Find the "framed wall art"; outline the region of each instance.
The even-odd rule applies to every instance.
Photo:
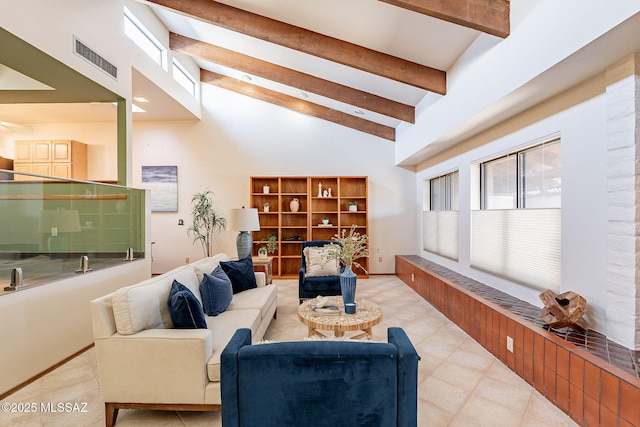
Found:
[[[151,191],[151,212],[178,212],[177,166],[142,166],[142,187]]]

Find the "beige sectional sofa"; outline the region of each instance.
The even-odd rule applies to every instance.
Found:
[[[91,309],[99,380],[106,411],[106,426],[114,425],[119,408],[137,408],[179,410],[215,410],[220,408],[220,354],[238,328],[250,328],[255,342],[261,340],[276,312],[277,304],[277,285],[267,285],[264,273],[255,273],[258,287],[235,294],[227,310],[217,316],[205,316],[207,329],[174,329],[167,304],[170,288],[174,279],[188,287],[201,302],[199,285],[204,273],[211,273],[220,261],[229,261],[226,254],[219,255],[177,268],[169,272],[134,285],[125,287],[91,302]]]

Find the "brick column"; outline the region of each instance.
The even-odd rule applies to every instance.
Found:
[[[607,69],[606,73],[607,129],[607,204],[608,208],[607,247],[607,335],[609,339],[636,350],[640,350],[639,300],[640,274],[640,123],[640,54],[634,54]]]

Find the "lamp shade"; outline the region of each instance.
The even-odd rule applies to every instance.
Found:
[[[255,208],[243,208],[230,210],[229,227],[231,230],[240,231],[256,231],[260,229],[258,210]]]
[[[79,217],[79,212],[76,210],[66,210],[61,209],[57,210],[43,210],[39,219],[38,229],[38,233],[52,233],[52,229],[56,229],[56,232],[77,232],[81,231],[81,227]]]

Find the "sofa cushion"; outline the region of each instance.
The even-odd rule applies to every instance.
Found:
[[[131,335],[146,329],[169,328],[173,327],[167,304],[170,288],[170,283],[166,277],[158,277],[130,286],[122,288],[114,292],[112,299],[113,314],[117,332],[122,335]]]
[[[172,286],[170,292],[167,302],[171,318],[175,328],[180,329],[192,329],[201,328],[206,329],[207,325],[205,321],[203,309],[201,304],[190,290],[176,280],[173,280]]]
[[[207,364],[207,374],[210,381],[220,381],[220,357],[222,352],[237,329],[244,328],[250,328],[253,337],[260,326],[261,320],[260,310],[256,309],[247,309],[243,310],[228,310],[218,316],[206,316],[207,327],[212,332],[213,342],[213,353]]]
[[[253,264],[251,256],[249,256],[237,261],[221,261],[220,265],[231,281],[234,294],[257,287],[256,279],[253,268]]]
[[[277,287],[273,285],[266,286],[248,290],[235,295],[232,300],[228,310],[234,310],[257,309],[261,311],[261,318],[265,317],[269,311],[270,307],[277,298]]]
[[[205,273],[202,281],[200,285],[200,292],[203,300],[204,312],[210,316],[216,316],[225,311],[229,306],[233,297],[233,291],[231,281],[221,267],[217,266],[209,275]]]
[[[340,275],[340,269],[338,259],[327,259],[328,252],[325,247],[308,246],[304,249],[304,253],[306,261],[306,276],[310,277],[319,276],[336,276]]]

